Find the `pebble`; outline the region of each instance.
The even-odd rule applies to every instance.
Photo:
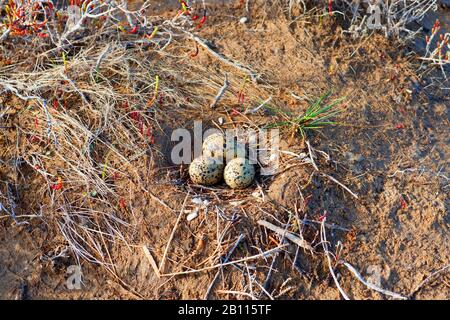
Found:
[[[188,214],[187,217],[187,221],[191,221],[198,217],[198,209],[195,209],[195,210]]]
[[[246,17],[241,17],[239,21],[241,24],[244,24],[248,22],[248,18]]]

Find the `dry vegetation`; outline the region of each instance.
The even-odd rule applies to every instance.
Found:
[[[419,33],[408,30],[408,25],[436,7],[436,1],[389,1],[386,9],[393,14],[382,31],[374,32],[363,27],[367,5],[358,1],[332,1],[332,15],[327,5],[304,1],[241,1],[225,6],[203,7],[202,3],[155,15],[148,2],[131,9],[120,1],[82,1],[82,15],[73,22],[49,2],[23,1],[23,10],[1,1],[5,23],[1,35],[0,70],[0,202],[2,241],[14,247],[12,232],[33,238],[39,272],[26,280],[34,297],[168,298],[239,298],[262,299],[311,298],[415,298],[422,289],[446,273],[449,261],[445,198],[448,179],[440,161],[432,164],[432,169],[415,166],[415,158],[396,156],[395,148],[411,153],[408,138],[427,144],[427,127],[397,109],[426,104],[426,96],[409,88],[422,80],[417,72],[421,60],[402,48]],[[260,176],[252,188],[233,192],[223,185],[209,188],[191,184],[185,166],[174,166],[170,160],[172,130],[183,127],[190,129],[195,119],[202,119],[205,130],[209,127],[256,129],[271,123],[284,123],[280,171],[274,176]],[[362,251],[372,241],[376,252],[392,233],[402,238],[410,237],[411,251],[428,244],[436,258],[425,253],[424,263],[411,271],[419,275],[409,282],[401,271],[377,285],[367,281],[366,266],[382,264],[373,251]],[[426,219],[426,226],[439,225],[420,239],[393,231],[402,218],[390,222],[392,206],[404,211],[413,200],[420,207],[423,199],[432,204],[430,216],[413,218],[411,232]],[[336,121],[323,133],[312,133],[302,117],[316,98],[332,90],[326,102],[340,101],[332,115]],[[429,45],[422,67],[443,74],[432,86],[438,90],[446,86],[448,33],[441,36],[438,52]],[[65,266],[82,264],[88,293],[68,292],[64,288]],[[437,146],[448,160],[445,139],[447,96],[438,93],[433,111],[444,122],[435,124]],[[422,171],[418,179],[429,179],[429,200],[404,180],[405,168]],[[392,196],[377,191],[380,176],[385,185],[406,184],[407,195],[394,189]],[[427,293],[424,298],[448,298],[448,283],[438,281],[438,293]],[[396,132],[409,125],[416,128],[409,137],[396,137]],[[360,171],[355,153],[373,162]],[[55,293],[39,283],[45,278],[59,288]],[[200,216],[188,223],[185,216],[196,209]],[[385,264],[401,258],[388,255]],[[2,284],[3,290],[18,290],[8,284]],[[249,18],[245,24],[238,22],[241,15]],[[96,287],[107,282],[107,291]],[[433,43],[437,29],[427,41]],[[431,150],[424,163],[433,157]],[[381,119],[394,122],[387,126]]]

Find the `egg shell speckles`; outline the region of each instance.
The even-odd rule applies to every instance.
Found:
[[[211,135],[205,138],[205,139],[202,146],[203,154],[204,156],[215,157],[223,157],[222,153],[225,147],[225,141],[224,136],[220,133],[215,133]]]
[[[191,163],[189,167],[189,174],[192,180],[195,184],[208,185],[213,185],[217,183],[222,179],[223,175],[223,171],[224,165],[216,159],[209,157],[202,156],[194,159]]]
[[[255,176],[255,169],[253,165],[249,163],[249,161],[243,158],[237,158],[230,161],[226,166],[224,172],[224,178],[227,185],[234,189],[242,189],[247,187],[252,184]]]
[[[229,157],[232,159],[237,157],[241,157],[245,156],[245,144],[237,141],[234,141],[233,145],[228,145],[224,136],[220,133],[215,133],[205,138],[202,147],[204,157],[205,156],[217,158],[225,158]]]

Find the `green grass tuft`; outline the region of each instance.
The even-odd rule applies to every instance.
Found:
[[[265,108],[271,111],[282,116],[286,120],[273,123],[267,125],[266,128],[285,128],[287,127],[295,130],[305,139],[307,129],[308,130],[318,130],[327,125],[334,125],[338,123],[330,119],[341,112],[341,110],[334,108],[346,98],[344,97],[336,100],[329,104],[324,103],[331,94],[331,90],[320,97],[308,107],[308,109],[301,115],[297,116],[289,112],[277,108],[267,107]]]

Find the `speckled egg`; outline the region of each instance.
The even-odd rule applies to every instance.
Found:
[[[245,144],[242,143],[235,140],[233,144],[228,145],[224,136],[220,133],[215,133],[205,138],[202,149],[203,151],[203,155],[215,158],[222,158],[227,157],[229,152],[231,159],[239,156],[245,156]]]
[[[227,185],[234,189],[240,189],[245,188],[252,184],[255,176],[255,169],[253,164],[250,164],[248,160],[243,158],[235,158],[228,163],[225,168],[224,173],[224,178]]]
[[[222,153],[225,147],[225,141],[224,136],[220,133],[215,133],[205,138],[202,147],[203,155],[206,156],[217,158],[218,157],[222,157],[223,155]]]
[[[213,185],[217,183],[222,179],[223,175],[223,171],[224,165],[217,159],[210,157],[204,156],[200,156],[192,161],[189,167],[189,174],[191,179],[195,184],[208,185]]]

